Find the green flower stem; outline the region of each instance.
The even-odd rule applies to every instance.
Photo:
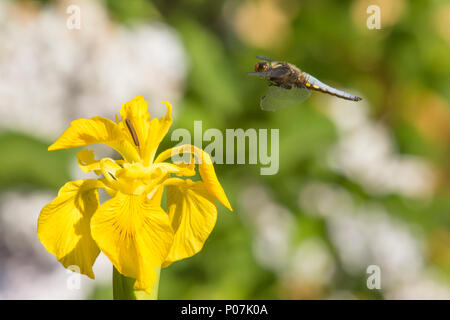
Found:
[[[151,294],[146,293],[145,291],[138,290],[134,290],[135,279],[127,277],[118,272],[114,266],[113,269],[113,300],[158,300],[158,295],[160,272],[161,268],[159,267],[155,268],[156,276],[156,280],[151,289]]]

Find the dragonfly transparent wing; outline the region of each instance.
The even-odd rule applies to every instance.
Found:
[[[269,62],[271,62],[275,61],[275,60],[269,57],[262,55],[257,55],[256,58],[262,60]]]
[[[308,89],[304,88],[300,88],[294,87],[290,89],[285,89],[280,87],[274,86],[270,86],[266,95],[262,97],[260,105],[263,110],[270,111],[274,111],[283,108],[287,108],[297,106],[299,105],[309,97],[311,93]]]
[[[271,68],[269,70],[257,72],[248,72],[247,75],[252,75],[267,78],[282,78],[286,76],[286,74],[290,72],[290,70],[288,67],[282,66],[281,67]]]

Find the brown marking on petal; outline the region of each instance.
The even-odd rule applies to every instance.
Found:
[[[139,141],[137,135],[131,122],[127,117],[125,120],[125,122],[132,137],[135,145],[138,146],[139,146]]]
[[[117,178],[110,172],[107,173],[115,180],[117,180]]]

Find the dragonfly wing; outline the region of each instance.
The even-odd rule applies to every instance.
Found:
[[[247,75],[251,75],[263,77],[271,77],[273,73],[272,70],[266,70],[268,71],[254,72],[248,72]]]
[[[290,70],[288,67],[281,66],[283,67],[271,68],[269,70],[258,72],[250,72],[246,74],[249,75],[253,75],[267,78],[271,78],[280,79],[285,77],[288,72],[289,74]]]
[[[257,55],[256,58],[262,60],[269,62],[271,62],[275,61],[275,60],[269,57],[262,55]]]
[[[279,109],[297,106],[299,105],[310,96],[311,92],[304,88],[300,88],[294,87],[290,89],[285,89],[280,87],[274,86],[270,86],[268,91],[266,95],[262,97],[260,105],[263,110],[270,111],[274,111]]]

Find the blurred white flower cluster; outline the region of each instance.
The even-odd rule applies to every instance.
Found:
[[[106,257],[102,255],[97,260],[94,267],[94,271],[96,275],[96,282],[84,276],[76,274],[62,267],[55,259],[41,244],[37,237],[37,219],[41,208],[52,199],[54,195],[47,192],[39,191],[28,192],[15,190],[11,190],[2,194],[0,198],[0,270],[0,300],[5,299],[86,299],[97,284],[110,282],[112,266]]]
[[[369,192],[380,194],[396,193],[403,196],[412,197],[426,197],[432,195],[436,178],[431,167],[423,159],[410,155],[402,155],[396,152],[392,137],[386,127],[371,120],[368,114],[368,107],[364,100],[354,103],[339,99],[330,99],[326,111],[338,130],[339,139],[337,144],[331,153],[330,160],[332,168],[363,186]]]
[[[327,224],[327,229],[330,240],[336,250],[343,267],[348,274],[357,275],[365,274],[368,266],[377,265],[381,271],[381,289],[387,298],[394,299],[450,299],[450,287],[446,286],[433,271],[424,262],[425,253],[423,247],[423,242],[420,230],[416,230],[399,219],[391,216],[381,206],[369,203],[358,204],[346,190],[336,185],[317,182],[308,183],[301,191],[299,202],[300,206],[310,214],[324,218]]]
[[[118,110],[121,104],[139,95],[144,95],[151,105],[159,109],[161,113],[151,114],[158,116],[163,113],[163,107],[159,104],[160,100],[169,100],[176,105],[177,99],[181,96],[186,75],[186,60],[182,45],[176,34],[167,26],[161,23],[147,24],[128,29],[110,21],[100,2],[84,0],[76,3],[80,10],[81,29],[68,29],[66,23],[71,14],[65,12],[70,3],[58,2],[59,6],[47,6],[41,9],[8,2],[0,2],[0,16],[9,18],[0,19],[0,92],[2,98],[0,102],[0,127],[25,132],[32,135],[51,140],[61,134],[72,120],[81,117],[85,118],[96,116],[112,117]]]
[[[183,93],[184,82],[186,75],[186,60],[183,47],[175,32],[162,23],[147,24],[128,29],[110,21],[104,8],[97,1],[77,1],[81,14],[81,29],[67,29],[66,24],[69,15],[65,12],[69,3],[59,1],[57,6],[38,7],[2,1],[0,5],[0,124],[0,130],[12,130],[25,133],[49,141],[56,139],[69,125],[72,120],[82,117],[103,116],[113,119],[122,104],[138,95],[144,95],[151,105],[150,111],[152,116],[161,116],[165,111],[159,100],[170,100],[174,105],[174,112],[177,112],[176,103]],[[0,286],[0,299],[83,299],[88,297],[94,287],[95,282],[82,275],[79,289],[70,289],[67,284],[74,273],[63,268],[50,253],[46,251],[37,238],[36,228],[37,218],[41,208],[53,198],[54,194],[43,192],[29,192],[13,189],[0,195]],[[101,255],[93,268],[97,278],[96,285],[106,281],[110,286],[112,265]]]
[[[259,184],[253,183],[245,186],[240,199],[240,203],[242,210],[242,218],[247,225],[255,231],[254,245],[253,246],[255,256],[262,265],[275,271],[281,271],[287,265],[290,254],[290,244],[292,236],[296,233],[295,219],[290,211],[277,203],[273,199],[270,190]]]
[[[275,201],[269,189],[260,184],[250,183],[245,186],[240,198],[241,216],[243,220],[254,232],[254,239],[253,246],[255,257],[260,264],[276,273],[283,288],[283,293],[287,299],[318,298],[322,297],[324,288],[331,282],[335,269],[335,264],[329,248],[323,240],[317,237],[308,238],[302,241],[295,239],[301,227],[296,225],[296,219],[292,212]]]

